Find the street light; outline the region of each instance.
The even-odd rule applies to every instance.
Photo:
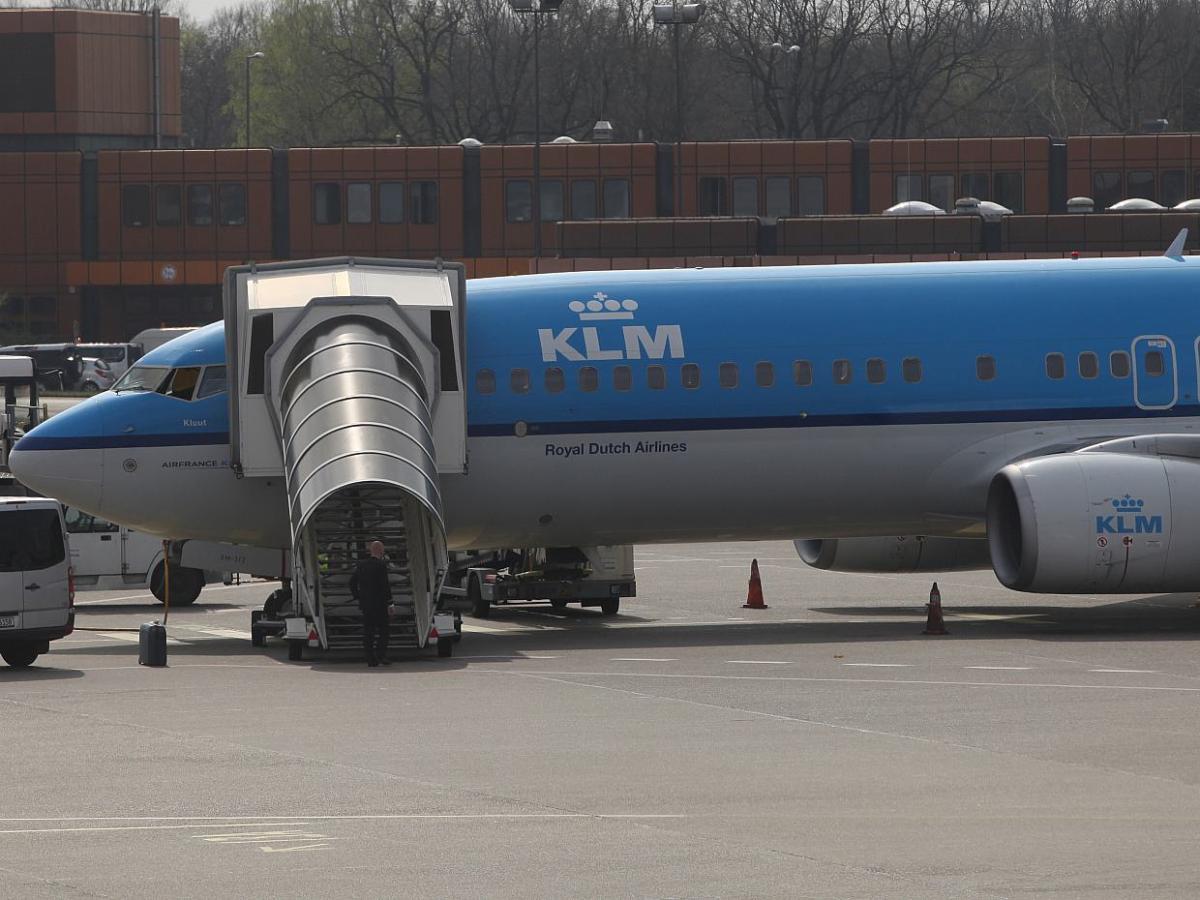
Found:
[[[790,74],[788,87],[785,91],[781,91],[783,99],[787,106],[786,112],[786,137],[794,139],[794,120],[793,83],[795,79],[795,70],[793,69]],[[785,47],[781,42],[774,42],[768,46],[771,53],[770,81],[772,91],[776,90],[774,72],[774,53],[785,53],[789,62],[797,59],[802,48],[798,45],[794,44]],[[788,71],[785,67],[785,78],[789,75]]]
[[[251,127],[250,96],[250,69],[252,60],[265,58],[265,54],[261,51],[257,51],[245,57],[245,145],[247,149],[251,146],[250,139]]]
[[[653,21],[655,25],[673,26],[673,41],[675,78],[676,132],[676,168],[675,214],[680,216],[682,209],[682,144],[684,132],[683,120],[680,54],[680,26],[695,24],[699,21],[705,10],[705,2],[680,3],[676,0],[671,3],[657,3],[653,5]]]
[[[510,7],[519,15],[532,15],[534,24],[534,138],[532,215],[534,236],[534,256],[539,259],[542,254],[541,188],[540,151],[541,141],[540,98],[540,36],[541,20],[543,16],[551,16],[558,13],[562,0],[509,0]]]

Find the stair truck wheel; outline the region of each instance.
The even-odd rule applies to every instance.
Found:
[[[34,662],[39,654],[34,645],[22,644],[7,646],[0,650],[0,655],[9,666],[14,669],[21,669],[26,668]]]
[[[484,600],[479,582],[477,577],[473,575],[469,579],[467,591],[467,597],[472,606],[472,615],[478,618],[488,618],[490,614],[490,603]]]
[[[453,637],[439,637],[437,643],[437,653],[438,657],[447,658],[452,656],[453,650]]]
[[[302,661],[306,641],[301,639],[292,639],[288,641],[288,657],[289,661]]]
[[[601,610],[603,615],[608,616],[612,616],[618,613],[620,605],[620,598],[609,598],[601,601]]]

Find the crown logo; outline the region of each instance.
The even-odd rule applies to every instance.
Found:
[[[1144,506],[1144,501],[1140,499],[1133,499],[1128,493],[1123,497],[1110,500],[1116,514],[1140,513]]]
[[[633,319],[639,304],[634,299],[616,300],[603,293],[598,291],[588,301],[578,300],[569,301],[568,307],[571,311],[577,313],[581,321],[626,320]]]

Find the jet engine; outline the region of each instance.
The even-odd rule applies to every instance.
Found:
[[[914,536],[826,539],[803,539],[794,541],[799,556],[805,563],[816,568],[833,571],[894,573],[986,569],[989,565],[988,542],[978,539]]]
[[[987,509],[988,544],[993,570],[1004,585],[1015,590],[1066,593],[1131,593],[1200,590],[1200,459],[1161,452],[1169,440],[1150,437],[1114,441],[1069,454],[1039,458],[1005,467],[990,484]]]

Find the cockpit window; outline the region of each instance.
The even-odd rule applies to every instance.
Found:
[[[226,366],[210,366],[205,369],[195,399],[201,399],[221,393],[226,390]]]
[[[169,379],[163,382],[159,388],[159,392],[175,398],[190,401],[193,397],[197,385],[199,381],[201,369],[200,367],[183,367],[175,370]]]
[[[131,390],[136,391],[155,391],[160,387],[169,371],[168,367],[160,367],[135,365],[126,372],[117,382],[114,386],[115,391]]]

